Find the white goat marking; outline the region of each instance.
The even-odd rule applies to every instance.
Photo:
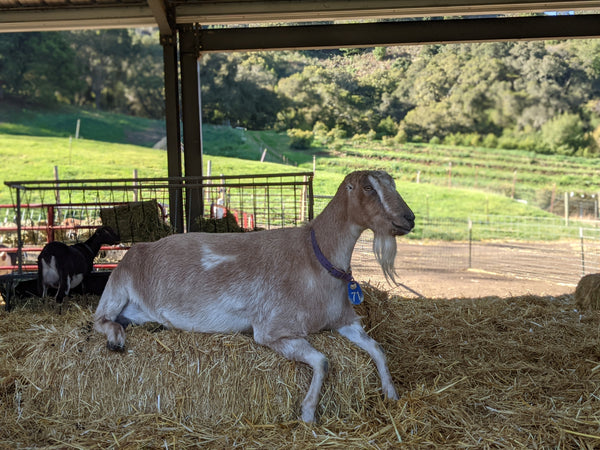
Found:
[[[95,313],[95,329],[106,335],[109,349],[122,350],[125,344],[125,324],[131,321],[141,323],[150,320],[181,329],[202,332],[229,332],[252,331],[256,342],[269,347],[289,359],[305,363],[313,369],[313,375],[309,389],[302,403],[301,419],[307,422],[314,421],[321,390],[328,368],[327,357],[311,346],[306,336],[324,330],[336,330],[368,353],[379,371],[384,395],[392,399],[398,398],[384,355],[378,344],[365,333],[348,297],[347,282],[333,276],[323,265],[323,258],[318,258],[312,245],[313,234],[323,256],[332,266],[345,270],[349,268],[353,249],[362,232],[369,227],[380,242],[378,260],[386,274],[393,270],[396,236],[410,232],[414,226],[414,214],[395,190],[392,178],[383,171],[359,171],[347,175],[331,202],[312,222],[302,227],[249,233],[216,234],[192,233],[173,235],[155,242],[133,245],[110,277]],[[378,197],[370,190],[356,188],[369,184],[377,191]]]
[[[74,276],[70,277],[69,278],[70,288],[73,288],[77,286],[82,282],[83,278],[83,274],[75,274]]]
[[[207,271],[214,269],[218,266],[224,263],[231,262],[235,262],[236,257],[231,255],[221,255],[213,252],[206,247],[203,250],[203,255],[201,263],[202,268]]]
[[[391,214],[394,212],[387,202],[384,195],[384,189],[380,183],[378,179],[371,175],[368,177],[376,192],[386,211]],[[384,182],[388,185],[387,190],[395,189],[395,185],[391,179],[391,183],[386,179]]]
[[[47,282],[47,284],[53,287],[57,286],[59,280],[59,276],[58,271],[56,267],[56,259],[54,255],[51,258],[50,263],[48,263],[44,260],[42,260],[42,264],[45,278]]]
[[[49,264],[44,260],[41,261],[44,275],[44,281],[43,296],[46,296],[47,292],[47,287],[57,288],[59,287],[60,277],[57,265],[56,258],[53,254]],[[68,282],[65,290],[65,295],[70,294],[70,289],[78,286],[83,280],[83,274],[76,274],[72,275],[67,275],[66,281]]]

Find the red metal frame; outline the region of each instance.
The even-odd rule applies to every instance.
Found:
[[[21,231],[46,231],[46,243],[54,242],[54,231],[59,230],[82,230],[99,228],[96,226],[91,225],[71,226],[54,224],[54,212],[55,208],[65,209],[90,206],[90,203],[66,203],[56,204],[35,203],[31,204],[22,204],[20,208],[47,208],[47,212],[48,223],[44,225],[21,226]],[[128,202],[101,202],[94,203],[94,207],[111,206],[118,206],[126,204]],[[114,269],[118,263],[99,263],[94,265],[94,269]],[[14,271],[19,269],[19,265],[0,265],[0,271]],[[35,246],[33,247],[23,247],[22,252],[41,252],[44,247]],[[12,232],[16,233],[18,229],[16,225],[10,227],[0,226],[0,233],[5,232]],[[23,271],[37,271],[37,265],[23,264],[21,267]],[[16,254],[19,250],[18,247],[8,247],[0,249],[3,252]],[[126,250],[130,247],[103,246],[101,250]],[[0,209],[16,209],[16,205],[10,204],[0,204]],[[163,219],[167,219],[164,211],[161,207]]]

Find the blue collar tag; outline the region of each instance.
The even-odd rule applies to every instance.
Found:
[[[358,282],[354,281],[348,282],[348,297],[351,303],[355,305],[361,304],[364,299],[364,295],[360,286]]]

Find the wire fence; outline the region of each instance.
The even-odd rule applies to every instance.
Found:
[[[421,221],[412,234],[397,240],[399,246],[396,267],[409,268],[413,271],[433,272],[437,271],[458,272],[474,269],[519,279],[537,280],[575,286],[583,275],[600,272],[600,224],[596,222],[585,224],[553,225],[551,220],[510,217],[490,217],[489,220],[479,222],[467,219],[438,219]],[[378,271],[378,266],[372,254],[372,233],[364,232],[357,244],[352,266],[368,271]]]
[[[0,264],[0,270],[35,270],[37,254],[47,242],[58,240],[69,244],[86,240],[100,225],[110,225],[121,237],[121,243],[127,247],[133,243],[155,240],[175,231],[175,225],[192,217],[189,198],[201,196],[202,211],[199,226],[207,219],[214,228],[231,223],[226,216],[232,214],[237,225],[236,231],[269,229],[300,225],[313,218],[312,172],[231,176],[72,180],[8,181],[4,183],[11,189],[12,204],[0,205],[0,241],[4,246],[1,253],[11,255],[11,263]]]
[[[408,235],[398,239],[399,250],[396,266],[424,272],[440,271],[457,272],[474,269],[512,277],[547,281],[575,286],[582,275],[600,272],[600,220],[576,221],[557,218],[514,217],[487,215],[475,215],[469,218],[439,218],[417,217],[415,229]],[[239,184],[236,180],[211,180],[211,186],[205,186],[205,207],[212,208],[222,204],[226,207],[251,212],[253,229],[287,226],[297,226],[309,220],[313,213],[318,214],[330,200],[330,196],[314,196],[314,203],[308,190],[310,183],[303,174],[294,174],[301,175],[299,180],[293,180],[291,190],[278,180],[267,189],[262,183]],[[30,244],[41,246],[47,239],[50,222],[55,222],[53,233],[79,231],[88,224],[84,221],[91,213],[89,208],[81,211],[72,192],[69,204],[44,203],[44,199],[38,199],[37,209],[28,206],[14,213],[19,219],[23,236],[20,241],[29,244],[28,236],[33,233],[38,239]],[[358,241],[353,258],[353,269],[381,273],[372,252],[373,235],[366,231]],[[128,185],[128,192],[138,191],[136,200],[146,200],[157,193],[157,185],[149,190],[137,179],[135,185]],[[90,188],[83,189],[93,194],[96,210],[101,206],[97,186]],[[168,185],[160,185],[162,196],[153,197],[168,201]],[[28,223],[37,215],[44,215],[42,223]],[[11,231],[4,230],[4,243],[10,242]],[[52,221],[47,212],[50,204],[54,209]],[[118,198],[109,198],[114,202],[123,202],[120,192]],[[81,221],[76,225],[66,223],[75,218]],[[51,198],[55,193],[50,186],[48,191]],[[88,228],[94,228],[98,223],[90,223]],[[31,253],[32,248],[21,248]]]
[[[583,275],[600,272],[600,220],[567,220],[563,218],[498,216],[494,215],[474,215],[469,218],[441,218],[417,217],[415,229],[408,235],[398,239],[398,253],[396,267],[409,268],[413,271],[432,272],[436,271],[457,272],[474,269],[515,278],[537,280],[575,286]],[[358,270],[369,272],[381,272],[372,253],[373,234],[367,231],[360,238],[355,248],[353,267]],[[331,197],[315,196],[315,215],[322,210]]]

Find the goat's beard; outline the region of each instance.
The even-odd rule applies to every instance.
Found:
[[[381,235],[375,234],[373,242],[373,250],[377,261],[381,267],[387,281],[397,285],[395,278],[396,274],[394,264],[397,251],[397,245],[395,236],[389,235]]]

